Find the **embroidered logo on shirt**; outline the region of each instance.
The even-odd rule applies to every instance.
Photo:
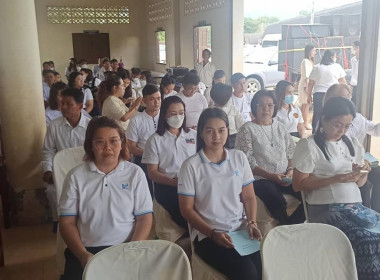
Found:
[[[295,113],[293,114],[294,118],[298,119],[299,118],[299,114],[297,113]]]
[[[189,139],[186,139],[186,143],[189,144],[195,144],[195,139],[193,138]]]
[[[122,189],[127,189],[128,187],[128,183],[124,184],[122,184]]]
[[[237,170],[234,171],[235,175],[235,176],[239,176],[239,171]]]

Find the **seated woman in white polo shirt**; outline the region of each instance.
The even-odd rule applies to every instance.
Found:
[[[226,233],[246,228],[251,238],[261,239],[261,234],[256,224],[256,215],[257,207],[253,184],[254,179],[246,156],[239,150],[225,150],[229,127],[228,118],[225,112],[218,108],[207,108],[201,115],[198,122],[197,153],[185,161],[180,170],[178,184],[179,203],[182,215],[191,226],[191,239],[194,243],[195,253],[207,263],[224,274],[230,279],[248,280],[261,279],[261,265],[260,252],[245,256],[241,256],[235,249],[231,237]]]
[[[304,138],[304,122],[301,110],[293,105],[295,99],[293,94],[294,88],[290,82],[282,80],[277,83],[275,90],[276,95],[277,99],[277,106],[278,110],[277,112],[276,119],[282,123],[291,135],[300,138]]]
[[[107,117],[94,117],[88,125],[84,146],[86,154],[85,158],[86,162],[71,170],[66,177],[59,205],[59,222],[61,235],[68,247],[65,252],[66,261],[63,279],[73,280],[82,279],[83,268],[92,257],[96,253],[107,247],[125,242],[143,240],[147,239],[152,225],[152,202],[144,173],[139,167],[124,160],[122,149],[125,140],[124,133],[115,120]]]
[[[69,76],[68,81],[68,85],[70,88],[74,88],[81,89],[84,95],[83,108],[87,113],[91,112],[94,106],[94,100],[92,93],[90,89],[84,87],[84,80],[83,75],[79,72],[71,72]]]
[[[351,125],[356,114],[354,104],[344,97],[333,97],[326,102],[323,108],[318,127],[314,135],[306,139],[301,139],[297,145],[294,155],[294,164],[293,185],[296,191],[304,191],[307,204],[310,222],[330,224],[342,230],[351,242],[355,255],[357,270],[359,279],[379,279],[380,273],[380,234],[368,230],[374,225],[378,223],[380,215],[376,212],[363,206],[359,188],[363,186],[367,179],[369,168],[364,161],[364,150],[356,137],[348,138],[345,133]]]
[[[180,167],[185,160],[196,152],[196,143],[197,131],[185,127],[185,104],[178,96],[170,96],[163,101],[162,104],[156,133],[147,140],[141,162],[147,164],[148,174],[149,178],[154,181],[154,196],[158,203],[162,205],[169,213],[174,221],[180,226],[186,229],[188,228],[187,221],[181,216],[178,203],[177,187],[178,183],[178,175]]]
[[[294,149],[294,143],[290,135],[283,125],[275,119],[277,111],[275,95],[271,91],[261,90],[254,95],[251,105],[252,114],[255,119],[251,122],[245,123],[238,132],[236,143],[236,149],[243,151],[246,155],[256,180],[254,186],[256,195],[262,200],[273,218],[275,218],[282,225],[300,223],[305,222],[305,217],[302,203],[297,208],[290,217],[287,213],[287,203],[282,193],[290,194],[302,202],[302,198],[300,193],[293,190],[291,183],[292,173],[292,160]]]

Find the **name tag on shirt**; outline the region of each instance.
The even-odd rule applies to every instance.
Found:
[[[195,139],[191,138],[192,139],[186,139],[186,143],[189,144],[195,144]]]

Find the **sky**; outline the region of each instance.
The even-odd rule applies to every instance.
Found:
[[[256,18],[262,16],[278,17],[281,20],[290,18],[298,16],[300,11],[303,10],[311,11],[312,7],[313,0],[244,0],[244,16],[249,17]],[[361,1],[355,0],[314,0],[314,10],[318,11],[329,8],[337,7],[343,5]]]

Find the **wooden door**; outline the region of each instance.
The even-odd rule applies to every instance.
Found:
[[[109,35],[108,33],[72,33],[73,46],[73,50],[74,56],[77,60],[83,59],[87,59],[88,64],[98,64],[98,58],[102,57],[106,57],[110,58],[110,54]]]

